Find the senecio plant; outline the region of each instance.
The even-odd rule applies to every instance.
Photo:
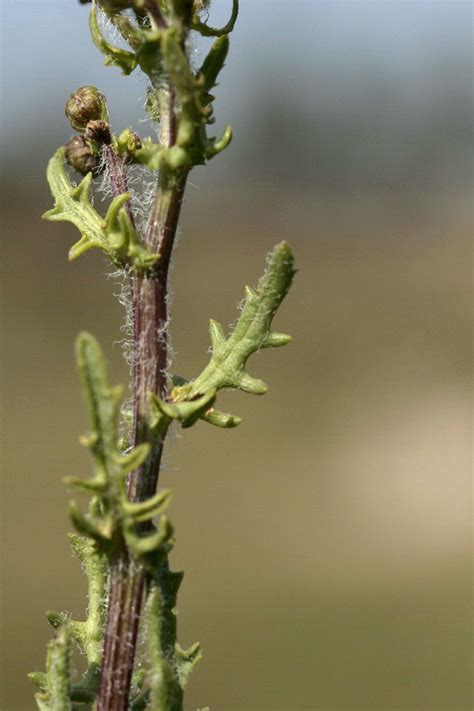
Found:
[[[170,490],[156,490],[166,436],[174,421],[187,429],[200,420],[220,428],[236,428],[241,418],[216,409],[217,392],[225,387],[262,395],[268,387],[246,371],[247,358],[260,349],[285,345],[291,337],[271,330],[272,319],[290,286],[294,272],[292,253],[285,242],[277,245],[267,259],[266,269],[255,290],[247,286],[239,317],[229,334],[217,321],[210,321],[211,354],[209,363],[197,377],[186,379],[169,373],[168,273],[188,174],[194,166],[203,165],[229,145],[233,133],[228,127],[218,139],[207,134],[214,121],[212,93],[229,51],[229,38],[238,14],[238,0],[233,0],[231,19],[222,30],[207,25],[208,0],[95,0],[90,7],[90,30],[94,44],[106,58],[105,64],[117,67],[127,76],[138,68],[150,79],[146,110],[158,129],[159,141],[140,137],[128,128],[117,136],[111,130],[106,100],[96,88],[87,85],[76,90],[66,104],[66,116],[77,133],[51,157],[46,174],[56,205],[43,216],[48,220],[72,222],[82,235],[69,251],[71,261],[94,247],[102,250],[127,286],[130,295],[131,355],[131,392],[128,407],[122,403],[123,388],[110,385],[101,348],[93,336],[81,332],[76,343],[77,361],[88,406],[91,430],[82,440],[93,457],[93,473],[90,479],[68,478],[65,484],[91,497],[86,511],[72,500],[69,515],[77,532],[71,535],[71,545],[88,578],[88,607],[86,619],[78,622],[62,611],[46,613],[56,635],[48,646],[46,671],[29,675],[39,688],[35,700],[42,711],[122,711],[126,710],[179,711],[183,708],[183,689],[202,652],[198,643],[184,650],[177,642],[176,604],[183,573],[170,570],[168,559],[174,540],[173,527],[164,513],[170,501]],[[190,60],[191,33],[214,39],[200,68]],[[111,200],[104,217],[93,204],[92,192],[105,187]],[[86,672],[73,678],[71,656],[76,646],[86,658]],[[153,184],[152,197],[137,193],[140,184],[146,193],[150,178]],[[68,167],[85,176],[76,184]]]

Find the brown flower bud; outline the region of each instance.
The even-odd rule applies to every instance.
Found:
[[[88,123],[84,133],[84,137],[86,141],[92,141],[99,144],[110,144],[112,140],[109,123],[103,120],[93,120]]]
[[[100,159],[98,155],[94,155],[89,145],[82,135],[77,135],[70,138],[65,147],[65,155],[67,163],[73,167],[78,172],[84,175],[91,171],[97,172],[100,165]]]
[[[105,98],[94,86],[85,86],[79,88],[72,94],[65,107],[65,113],[73,128],[78,131],[83,132],[90,121],[97,120],[105,120],[107,117],[107,108]]]

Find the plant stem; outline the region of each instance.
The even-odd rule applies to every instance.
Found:
[[[148,275],[136,275],[132,276],[133,324],[133,446],[150,441],[151,451],[145,464],[130,476],[128,490],[130,499],[136,501],[146,499],[154,493],[158,480],[165,436],[153,437],[147,421],[147,400],[149,392],[157,393],[163,398],[167,398],[168,384],[167,368],[168,362],[168,274],[188,172],[170,172],[165,169],[160,173],[156,196],[145,239],[146,246],[152,251],[161,254],[156,268]],[[111,567],[107,618],[97,711],[127,711],[146,573],[143,567],[130,559],[125,548]],[[172,91],[160,89],[166,94],[167,101],[159,103],[168,105],[168,112],[160,118],[164,124],[162,132],[168,146],[174,145],[176,133],[174,98]]]

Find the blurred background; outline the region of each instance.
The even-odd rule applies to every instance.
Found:
[[[470,307],[472,4],[459,1],[244,0],[217,102],[218,126],[232,122],[236,137],[230,150],[191,176],[173,274],[173,337],[176,373],[193,377],[206,362],[208,317],[232,323],[244,284],[256,282],[272,244],[286,238],[295,250],[299,274],[275,326],[294,335],[291,346],[254,356],[250,370],[270,384],[269,394],[262,398],[226,393],[221,403],[244,418],[238,431],[219,431],[202,424],[169,442],[162,483],[175,491],[170,513],[178,536],[171,564],[186,572],[179,600],[181,644],[201,640],[205,655],[188,688],[186,709],[208,706],[214,711],[465,711],[471,710]],[[28,711],[34,707],[27,671],[44,668],[45,644],[51,636],[43,611],[62,608],[81,616],[85,603],[85,581],[68,545],[67,499],[61,477],[90,472],[90,460],[76,438],[88,426],[73,359],[73,341],[79,329],[91,330],[104,345],[115,382],[129,380],[120,347],[122,314],[103,256],[92,253],[69,265],[66,251],[76,237],[73,227],[39,220],[52,203],[44,176],[47,159],[72,134],[62,113],[66,98],[79,85],[96,84],[107,96],[116,132],[132,123],[144,136],[151,132],[142,112],[146,89],[143,77],[122,78],[116,69],[106,68],[88,36],[86,8],[71,0],[2,0],[2,348],[2,711]],[[212,23],[226,21],[231,0],[214,0]]]

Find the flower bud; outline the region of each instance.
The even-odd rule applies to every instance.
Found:
[[[142,142],[140,137],[129,128],[123,131],[118,138],[115,139],[115,147],[118,154],[128,162],[132,161],[134,153],[142,147]]]
[[[101,120],[93,120],[88,123],[84,133],[84,139],[89,142],[93,142],[98,145],[105,144],[109,145],[112,139],[109,125],[107,121]]]
[[[73,128],[78,131],[83,132],[90,121],[107,119],[107,108],[105,98],[94,86],[85,86],[79,88],[71,96],[65,107],[65,113]]]
[[[81,134],[71,137],[65,146],[65,155],[67,163],[73,167],[78,172],[84,175],[91,171],[97,172],[100,164],[100,159],[98,155],[94,155],[89,145]]]

